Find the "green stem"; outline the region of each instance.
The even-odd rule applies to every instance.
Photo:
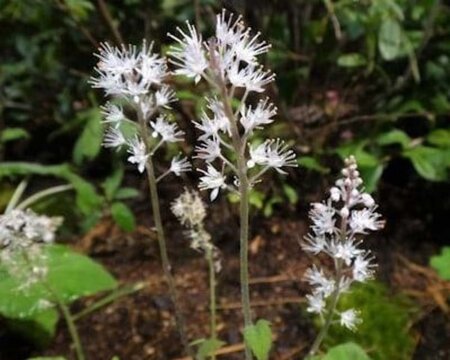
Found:
[[[146,167],[152,210],[156,229],[161,261],[164,275],[169,289],[169,294],[171,298],[174,308],[177,329],[179,333],[180,339],[187,355],[193,357],[192,351],[189,344],[185,329],[185,321],[180,308],[179,307],[178,296],[175,284],[175,280],[172,274],[170,262],[168,257],[167,248],[161,216],[155,171],[152,157],[149,156]],[[140,127],[141,136],[147,148],[147,153],[151,153],[151,148],[148,140],[149,138],[149,132],[142,112],[139,107],[137,110]]]
[[[72,315],[74,321],[78,321],[81,318],[92,313],[93,312],[121,298],[139,291],[145,288],[146,284],[143,282],[137,282],[135,284],[118,289],[115,291],[95,302],[89,306],[78,313]]]
[[[7,213],[14,209],[19,201],[24,192],[26,188],[28,183],[28,179],[23,179],[17,187],[12,196],[9,202],[5,211],[5,213]]]
[[[38,192],[29,197],[15,207],[19,209],[23,210],[29,207],[36,202],[48,196],[53,195],[57,193],[68,191],[74,189],[73,185],[59,185],[61,186],[57,186],[46,189]]]
[[[249,184],[249,180],[247,174],[247,167],[245,155],[245,150],[246,144],[242,140],[239,132],[236,118],[231,105],[231,100],[228,95],[225,83],[221,80],[219,86],[225,113],[230,122],[232,142],[237,158],[237,173],[239,181],[240,205],[240,271],[241,297],[245,328],[252,325],[251,307],[250,300],[249,281],[248,260],[249,214],[249,197],[250,193]],[[245,359],[249,360],[253,359],[250,347],[245,343]]]
[[[336,269],[337,270],[336,275],[336,287],[330,298],[330,306],[328,312],[326,316],[324,325],[319,333],[316,338],[308,354],[308,358],[316,354],[327,334],[333,318],[334,314],[339,298],[340,292],[341,270],[341,263],[339,262]]]
[[[75,323],[74,319],[70,312],[69,308],[63,302],[56,298],[57,304],[59,307],[67,325],[72,341],[76,351],[78,360],[84,360],[85,358],[83,350],[77,329]]]
[[[210,305],[210,337],[213,341],[217,339],[216,322],[216,287],[215,270],[214,266],[213,251],[210,247],[207,252],[207,257],[209,269]],[[217,358],[213,352],[211,355],[211,359],[214,360]]]

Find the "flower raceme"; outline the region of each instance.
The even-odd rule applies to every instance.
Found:
[[[101,107],[106,127],[103,144],[105,147],[119,149],[125,145],[130,155],[128,161],[137,166],[139,172],[143,172],[147,161],[163,143],[170,143],[182,141],[184,132],[180,130],[176,124],[170,121],[166,111],[170,109],[170,104],[176,100],[175,92],[164,82],[168,75],[168,70],[166,62],[163,58],[153,52],[153,43],[149,44],[144,40],[140,48],[134,45],[115,47],[105,43],[100,46],[97,56],[99,61],[95,70],[97,74],[90,81],[93,87],[103,89],[105,94],[113,97],[135,112],[137,117],[141,117],[153,140],[138,130],[131,136],[126,137],[123,130],[125,122],[131,123],[136,130],[143,124],[137,124],[126,117],[122,104],[116,104],[110,101]],[[177,157],[172,160],[169,170],[165,175],[171,172],[178,176],[182,173],[191,170],[186,158]]]
[[[361,248],[362,238],[367,232],[381,230],[384,225],[381,215],[377,213],[374,199],[362,190],[362,180],[359,175],[355,158],[351,156],[345,160],[345,167],[342,171],[343,178],[336,180],[335,186],[331,188],[329,197],[324,203],[313,203],[310,211],[311,233],[307,235],[302,243],[302,248],[307,252],[316,256],[323,255],[332,259],[335,265],[332,271],[314,265],[306,271],[304,279],[313,287],[312,293],[306,296],[308,303],[307,311],[325,317],[324,333],[336,314],[336,305],[341,294],[348,291],[353,282],[364,282],[372,278],[376,265],[370,251]],[[354,331],[361,321],[358,316],[359,312],[353,309],[348,309],[338,313],[338,324]]]
[[[271,168],[285,175],[284,167],[297,166],[296,154],[281,139],[268,139],[259,145],[250,143],[253,132],[273,122],[278,109],[267,98],[259,100],[256,105],[246,104],[249,94],[263,92],[265,86],[274,80],[275,75],[258,64],[258,57],[268,51],[271,46],[260,39],[260,32],[253,36],[251,29],[245,27],[241,18],[223,11],[216,18],[215,36],[206,42],[194,26],[187,21],[185,30],[177,27],[177,34],[168,34],[176,42],[168,52],[171,57],[169,61],[176,67],[174,73],[192,78],[196,83],[203,79],[218,93],[207,100],[207,105],[199,119],[193,123],[200,132],[198,139],[202,142],[196,148],[197,158],[206,162],[207,170],[199,170],[205,175],[200,178],[200,189],[211,189],[211,200],[215,200],[221,188],[237,189],[225,183],[227,172],[232,171],[240,184],[243,175],[247,176],[251,187],[264,172]],[[237,94],[241,94],[239,106],[232,106],[232,100]],[[240,163],[236,158],[236,153],[243,157]]]

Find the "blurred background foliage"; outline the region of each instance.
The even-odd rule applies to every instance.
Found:
[[[0,175],[13,181],[2,182],[3,192],[8,193],[21,176],[35,174],[59,177],[72,182],[83,181],[81,186],[75,184],[79,216],[83,218],[82,229],[86,230],[107,213],[111,213],[124,229],[131,229],[135,221],[123,200],[139,195],[129,189],[121,190],[117,200],[112,193],[120,190],[124,169],[117,170],[120,155],[101,150],[102,130],[97,98],[101,95],[93,91],[87,83],[96,60],[92,54],[100,42],[123,43],[139,43],[144,36],[164,52],[169,44],[167,33],[189,18],[208,33],[214,20],[214,14],[223,7],[242,14],[245,20],[274,45],[265,62],[279,76],[268,92],[279,107],[279,121],[267,130],[274,136],[288,134],[300,155],[301,175],[292,177],[289,184],[280,178],[272,179],[268,191],[254,192],[251,203],[268,217],[279,203],[297,204],[300,177],[326,174],[336,161],[352,153],[357,157],[369,191],[375,191],[387,168],[398,174],[401,182],[418,176],[430,182],[448,182],[450,162],[450,41],[450,7],[440,0],[264,0],[255,5],[253,1],[173,0],[144,1],[140,0],[107,1],[103,0],[1,0],[0,7],[1,60],[0,69],[0,158],[4,163],[0,168]],[[195,131],[190,121],[196,117],[203,102],[203,93],[180,80],[176,80],[180,102],[174,110],[188,136],[187,151],[193,148]],[[65,174],[57,173],[47,165],[63,166]],[[38,172],[29,163],[38,163],[42,166]],[[114,190],[104,188],[110,183]]]

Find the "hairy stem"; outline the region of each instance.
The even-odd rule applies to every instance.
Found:
[[[250,195],[249,180],[247,174],[247,167],[245,155],[245,142],[243,142],[239,133],[237,122],[231,104],[231,100],[228,94],[225,84],[222,79],[219,87],[225,113],[230,122],[231,128],[232,142],[237,159],[237,174],[239,181],[240,205],[240,271],[241,297],[245,328],[252,325],[251,307],[250,300],[249,282],[248,259],[249,216],[249,193]],[[247,343],[245,346],[245,356],[246,360],[252,360],[252,353]]]
[[[161,216],[159,201],[159,197],[157,189],[157,183],[153,161],[152,157],[150,155],[146,164],[146,169],[149,187],[152,210],[156,229],[161,261],[164,274],[169,290],[169,292],[174,308],[177,329],[182,343],[186,353],[190,356],[192,356],[192,352],[189,346],[188,340],[185,329],[185,321],[179,306],[178,297],[175,284],[175,280],[172,274],[170,262],[168,257],[167,248]],[[140,126],[141,137],[145,144],[147,149],[147,153],[150,153],[150,147],[148,141],[149,137],[149,133],[142,111],[138,108],[137,113]]]
[[[75,322],[69,309],[66,304],[58,299],[56,299],[58,305],[64,318],[68,328],[77,356],[77,360],[84,360],[85,358],[78,332],[76,327]]]
[[[209,269],[209,273],[210,307],[210,337],[213,341],[217,339],[216,322],[216,288],[215,269],[214,264],[213,251],[210,247],[207,252],[207,257]],[[214,360],[216,359],[215,353],[211,354],[211,359]]]

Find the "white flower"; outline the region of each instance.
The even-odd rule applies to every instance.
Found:
[[[163,141],[170,142],[175,142],[182,141],[183,139],[184,132],[178,129],[178,127],[176,124],[172,124],[168,122],[166,116],[160,115],[155,122],[149,122],[154,131],[151,135],[156,138],[159,134],[162,137]]]
[[[255,108],[247,107],[244,106],[241,111],[241,116],[240,121],[245,130],[246,133],[250,133],[253,129],[258,128],[262,125],[269,124],[273,122],[272,117],[276,115],[278,109],[271,103],[269,103],[267,98],[263,101],[261,100]]]
[[[209,118],[207,114],[204,111],[200,119],[200,122],[192,122],[194,123],[196,128],[203,132],[203,133],[198,139],[200,140],[204,140],[211,137],[217,137],[219,136],[219,132],[222,128],[222,124],[218,121],[217,117],[212,118],[214,119]]]
[[[228,76],[230,83],[236,87],[245,87],[249,91],[262,92],[264,91],[264,87],[275,79],[275,75],[269,71],[264,71],[262,67],[257,68],[253,65],[248,65],[243,68],[239,68],[238,62],[233,64],[228,71]]]
[[[138,164],[138,170],[141,174],[144,171],[149,154],[146,154],[146,147],[144,142],[136,135],[132,140],[130,140],[128,144],[129,146],[128,152],[132,155],[128,157],[128,161],[133,164]]]
[[[369,257],[369,253],[361,254],[356,257],[353,263],[352,267],[353,279],[359,282],[364,282],[368,280],[373,278],[374,272],[373,268],[377,265],[372,263],[373,257]]]
[[[241,22],[241,15],[233,19],[233,14],[230,14],[227,19],[227,14],[224,8],[221,14],[216,15],[216,37],[218,41],[221,45],[232,45],[241,40],[243,24]]]
[[[308,303],[307,311],[311,313],[314,313],[321,314],[324,312],[326,304],[324,300],[323,295],[320,293],[315,293],[311,294],[305,295]]]
[[[355,244],[353,239],[350,240],[348,239],[342,242],[338,242],[332,249],[332,254],[335,258],[342,259],[348,267],[351,263],[352,259],[364,252],[363,251],[363,250],[357,248]]]
[[[197,32],[194,26],[188,22],[186,22],[188,33],[184,32],[181,28],[177,28],[181,38],[179,38],[171,34],[167,34],[180,44],[176,47],[172,47],[168,54],[173,57],[170,61],[179,68],[174,72],[177,74],[193,78],[196,83],[200,80],[203,73],[208,66],[208,61],[206,57],[204,47],[203,49],[202,37]]]
[[[191,165],[186,157],[182,158],[179,154],[172,159],[170,168],[169,170],[175,174],[175,175],[180,177],[181,173],[186,172],[191,170]]]
[[[136,46],[123,46],[120,48],[113,47],[106,43],[100,46],[99,53],[95,55],[99,58],[99,62],[96,67],[97,77],[93,77],[90,82],[95,88],[103,88],[108,95],[113,95],[130,97],[134,100],[139,99],[140,96],[146,95],[153,84],[160,84],[167,73],[167,67],[164,60],[158,55],[152,53],[152,43],[148,46],[144,39],[140,50],[138,51]]]
[[[213,161],[217,158],[221,156],[221,148],[219,140],[215,137],[212,138],[204,140],[201,145],[196,147],[195,149],[197,153],[196,157],[194,158],[199,158],[204,160],[209,163]]]
[[[267,52],[270,48],[272,46],[264,41],[258,43],[258,39],[261,33],[257,33],[253,38],[250,34],[250,29],[247,29],[241,36],[239,40],[233,43],[233,49],[236,56],[238,60],[244,61],[250,64],[256,64],[256,58],[257,56]]]
[[[310,210],[309,215],[310,218],[313,223],[312,228],[314,233],[319,236],[327,234],[331,234],[335,232],[335,219],[334,217],[335,211],[332,207],[327,204],[319,203],[313,203]]]
[[[101,107],[102,111],[103,112],[101,112],[104,117],[103,123],[111,123],[113,127],[117,129],[120,126],[121,122],[125,117],[122,107],[116,105],[109,102],[107,102],[106,105]]]
[[[249,152],[251,160],[249,160],[248,165],[251,168],[256,164],[265,166],[275,168],[279,173],[286,174],[280,167],[288,166],[295,167],[297,166],[296,157],[295,153],[289,149],[285,142],[279,139],[269,139],[264,142],[256,147],[250,146]]]
[[[170,107],[168,105],[176,100],[175,92],[168,86],[167,85],[163,85],[160,89],[155,92],[155,102],[157,107],[161,107],[168,108]]]
[[[355,210],[351,212],[351,216],[349,220],[349,225],[352,230],[355,234],[366,234],[368,230],[375,231],[383,228],[384,222],[380,220],[381,215],[375,212],[373,208],[369,209]]]
[[[350,309],[340,313],[340,319],[339,321],[341,326],[343,326],[353,331],[356,329],[357,325],[361,323],[362,321],[359,317],[359,312],[353,309]]]
[[[324,274],[322,269],[318,269],[315,265],[313,267],[306,270],[304,277],[305,280],[315,287],[315,291],[321,293],[324,297],[328,297],[335,289],[335,280],[327,278]]]
[[[304,242],[301,243],[302,249],[315,255],[323,251],[326,251],[329,245],[325,237],[326,236],[316,236],[308,235],[304,238]]]
[[[339,201],[341,197],[341,193],[339,189],[336,187],[332,187],[330,190],[330,196],[331,200],[335,202]]]
[[[127,142],[120,129],[116,128],[108,128],[104,135],[104,139],[103,140],[102,145],[107,148],[115,148],[119,149],[119,148],[127,143]]]
[[[199,189],[204,190],[208,189],[212,190],[210,196],[210,200],[213,201],[217,198],[220,188],[225,188],[226,184],[225,182],[226,178],[223,174],[216,170],[212,165],[208,164],[207,167],[207,171],[200,169],[198,170],[205,175],[200,177]]]

